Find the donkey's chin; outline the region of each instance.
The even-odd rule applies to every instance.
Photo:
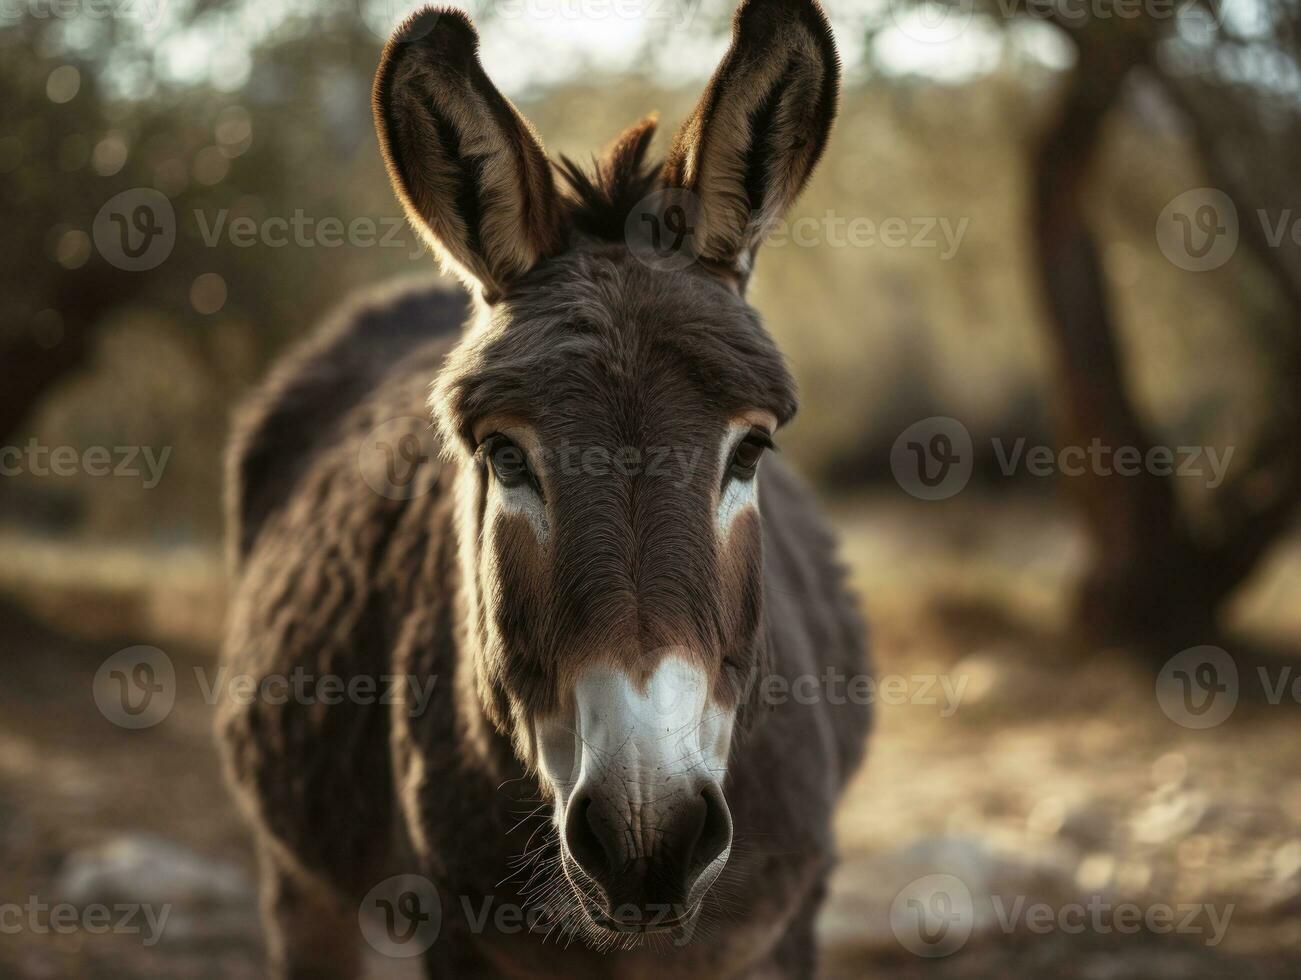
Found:
[[[693,889],[693,900],[680,903],[652,903],[644,907],[627,903],[613,906],[601,889],[566,852],[562,857],[564,872],[584,917],[588,938],[598,944],[607,944],[611,937],[623,937],[623,946],[633,946],[653,936],[667,934],[682,942],[689,941],[694,924],[700,913],[708,883],[701,890]]]

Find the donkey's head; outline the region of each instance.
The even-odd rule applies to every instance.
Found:
[[[654,122],[631,127],[588,175],[566,160],[555,171],[528,124],[484,75],[471,23],[459,12],[427,9],[404,25],[386,49],[375,87],[376,119],[391,178],[413,224],[476,295],[477,318],[435,382],[431,404],[448,450],[459,458],[456,492],[466,625],[481,708],[552,797],[565,875],[592,922],[613,930],[647,930],[688,921],[726,862],[733,832],[724,783],[736,722],[764,656],[761,526],[756,474],[774,433],[796,409],[793,386],[784,362],[743,295],[757,246],[804,185],[825,145],[837,101],[838,67],[828,25],[815,0],[747,0],[736,15],[732,47],[659,168],[644,162]]]

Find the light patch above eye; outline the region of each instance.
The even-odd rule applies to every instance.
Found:
[[[485,475],[489,482],[488,490],[490,503],[502,512],[521,516],[528,521],[539,541],[544,544],[549,540],[551,530],[545,504],[538,491],[528,479],[514,485],[507,485],[488,471]],[[475,437],[482,438],[495,431],[507,437],[531,460],[539,459],[539,443],[531,427],[519,424],[500,425],[494,428],[490,423],[485,423]],[[492,463],[485,460],[486,470],[492,470]]]
[[[719,472],[719,481],[722,488],[716,510],[716,527],[720,537],[726,538],[736,518],[748,508],[758,506],[758,479],[727,479],[727,470],[738,447],[755,426],[750,420],[744,420],[731,423],[720,445]]]

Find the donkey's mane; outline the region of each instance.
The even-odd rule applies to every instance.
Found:
[[[607,241],[624,241],[627,217],[642,199],[651,193],[660,184],[662,164],[646,162],[646,153],[657,126],[657,118],[653,114],[632,125],[618,138],[602,158],[594,158],[589,171],[564,155],[555,166],[563,181],[564,200],[572,226],[579,231]]]

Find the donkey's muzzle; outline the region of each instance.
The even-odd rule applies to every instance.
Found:
[[[596,889],[581,889],[590,900],[584,903],[596,923],[612,931],[647,932],[671,929],[688,921],[717,874],[731,842],[732,824],[728,807],[717,784],[707,780],[698,792],[677,794],[670,798],[635,804],[603,786],[590,789],[579,786],[569,804],[564,827],[565,844],[570,857]]]

